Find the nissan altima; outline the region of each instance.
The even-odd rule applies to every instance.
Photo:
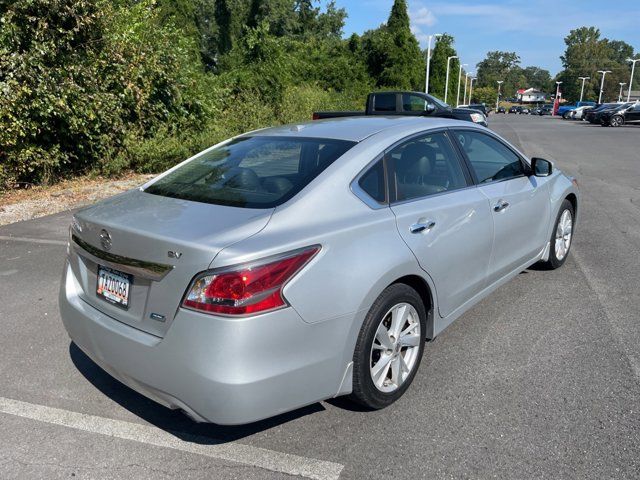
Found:
[[[170,408],[181,409],[197,421],[236,424],[251,422],[343,394],[370,409],[380,409],[396,401],[410,386],[418,370],[425,345],[474,304],[537,261],[551,269],[560,267],[568,258],[579,207],[577,183],[545,159],[529,159],[489,129],[466,122],[438,118],[370,116],[332,119],[254,131],[218,144],[180,164],[140,187],[77,212],[73,217],[59,299],[62,321],[73,342],[109,374],[142,394]]]

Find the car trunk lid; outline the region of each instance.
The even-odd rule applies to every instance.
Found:
[[[164,336],[174,318],[183,296],[193,277],[199,272],[206,270],[219,251],[260,231],[268,223],[273,209],[251,209],[216,205],[160,196],[134,190],[105,201],[76,213],[72,230],[70,264],[82,288],[81,299],[113,318],[136,328],[160,337]],[[112,303],[97,295],[98,270],[105,267],[131,278],[128,307]]]

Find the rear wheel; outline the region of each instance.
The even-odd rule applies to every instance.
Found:
[[[564,114],[563,112],[563,119],[569,119],[569,114],[570,116],[569,112],[565,112]]]
[[[374,302],[366,317],[358,337],[353,358],[353,391],[350,399],[368,408],[380,409],[390,405],[402,396],[413,380],[420,364],[425,344],[426,316],[425,307],[418,293],[408,285],[399,283],[387,287]]]
[[[561,267],[567,259],[571,245],[575,213],[573,206],[569,201],[565,199],[562,204],[557,217],[550,241],[550,247],[549,258],[545,265],[551,269],[555,269]]]

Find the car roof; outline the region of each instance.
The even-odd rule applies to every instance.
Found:
[[[359,142],[375,134],[385,131],[405,128],[409,130],[421,127],[426,129],[435,128],[468,126],[470,122],[439,117],[409,116],[386,116],[373,115],[367,116],[339,117],[305,122],[268,128],[248,133],[247,136],[284,136],[291,137],[324,138]]]

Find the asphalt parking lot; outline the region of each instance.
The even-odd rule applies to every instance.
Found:
[[[489,126],[532,156],[546,157],[578,178],[582,194],[580,217],[570,258],[563,268],[551,272],[530,268],[468,312],[427,347],[418,375],[403,399],[381,412],[364,412],[339,399],[317,404],[258,424],[236,427],[196,424],[182,414],[157,405],[110,378],[69,341],[58,314],[57,297],[70,213],[0,227],[0,479],[64,478],[206,478],[271,479],[297,476],[320,479],[403,478],[640,478],[640,180],[640,127],[605,128],[547,117],[491,115]]]

